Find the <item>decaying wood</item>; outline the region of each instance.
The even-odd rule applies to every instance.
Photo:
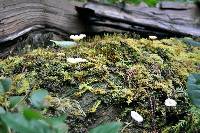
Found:
[[[16,38],[28,32],[39,29],[56,29],[64,33],[76,33],[83,32],[84,30],[84,26],[78,18],[75,11],[74,6],[81,6],[81,4],[76,2],[70,2],[67,0],[0,0],[0,42],[4,42],[15,39]]]
[[[115,6],[102,4],[95,2],[89,2],[83,6],[81,3],[77,3],[71,2],[67,0],[0,0],[0,43],[11,41],[31,31],[40,29],[41,30],[49,30],[65,34],[68,33],[72,34],[86,32],[84,33],[115,32],[128,32],[126,31],[168,36],[181,35],[185,35],[200,36],[200,25],[194,20],[198,20],[193,15],[193,5],[188,5],[187,8],[182,5],[175,4],[176,8],[173,7],[173,4],[162,3],[159,8],[154,8],[135,6],[127,6],[123,9],[119,7]],[[75,6],[79,14],[79,17],[76,11]]]
[[[159,8],[162,9],[167,10],[165,9],[176,10],[184,10],[191,9],[195,6],[191,3],[182,3],[178,2],[166,1],[167,2],[162,2],[159,4]]]
[[[162,35],[183,35],[200,36],[200,24],[196,20],[200,19],[194,15],[194,11],[195,5],[189,4],[187,6],[184,4],[180,4],[178,7],[178,3],[174,3],[174,9],[172,3],[161,3],[160,8],[156,8],[127,6],[127,8],[121,9],[118,7],[111,6],[94,2],[90,2],[82,7],[76,7],[80,15],[85,17],[84,19],[89,21],[90,25],[92,25],[95,30],[101,28],[109,27],[115,29],[121,29],[131,31],[139,32]]]

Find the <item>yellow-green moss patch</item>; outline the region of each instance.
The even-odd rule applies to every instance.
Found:
[[[138,39],[139,40],[120,35],[114,35],[101,37],[97,36],[92,39],[80,42],[78,46],[64,49],[51,47],[47,48],[39,48],[19,56],[10,57],[0,60],[0,74],[4,76],[10,76],[13,80],[13,90],[14,95],[25,94],[28,88],[35,89],[42,88],[48,90],[51,94],[50,103],[52,103],[52,107],[56,107],[54,111],[60,110],[70,112],[70,111],[79,112],[70,114],[76,116],[81,115],[80,110],[88,116],[102,111],[101,109],[108,107],[116,107],[116,112],[120,111],[123,116],[117,114],[113,119],[120,119],[124,122],[131,121],[129,112],[126,112],[127,108],[140,112],[145,117],[144,126],[146,131],[151,130],[152,117],[151,114],[150,98],[153,98],[156,105],[156,118],[154,118],[158,129],[164,129],[170,125],[176,125],[179,121],[181,119],[188,116],[187,111],[189,104],[187,96],[185,96],[186,87],[185,85],[187,77],[190,73],[199,73],[200,57],[200,48],[188,46],[179,40],[174,38],[159,40]],[[164,100],[169,97],[173,98],[177,101],[178,105],[173,114],[176,114],[176,118],[170,122],[162,120],[165,119],[165,109]],[[70,57],[80,57],[88,60],[88,62],[74,64],[70,64],[66,59]],[[60,101],[59,106],[55,106],[52,99],[56,100],[56,96]],[[76,107],[73,106],[77,105],[73,101],[79,102]]]

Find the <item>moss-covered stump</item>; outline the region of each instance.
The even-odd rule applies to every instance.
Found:
[[[188,46],[176,38],[157,40],[139,39],[135,39],[120,35],[114,35],[112,36],[97,37],[80,42],[78,46],[63,49],[52,45],[46,48],[38,48],[17,56],[10,56],[6,59],[0,59],[0,75],[7,77],[11,77],[13,81],[12,88],[8,95],[24,95],[30,87],[33,91],[40,88],[48,90],[50,94],[46,99],[47,108],[41,111],[47,115],[59,115],[66,112],[68,116],[67,122],[71,132],[86,132],[91,128],[103,123],[111,121],[122,121],[126,127],[122,131],[126,133],[139,132],[148,132],[153,130],[159,132],[191,131],[195,124],[200,121],[190,113],[190,103],[186,94],[186,84],[187,76],[191,73],[200,72],[199,68],[200,62],[200,48]],[[131,121],[130,110],[138,111],[144,118],[144,122],[140,124]],[[177,106],[169,109],[165,107],[164,101],[169,97],[177,100]],[[87,62],[73,64],[66,61],[70,57],[78,57],[87,59]],[[1,107],[9,103],[4,103],[4,97],[0,97],[1,103]],[[130,122],[130,124],[126,126]]]

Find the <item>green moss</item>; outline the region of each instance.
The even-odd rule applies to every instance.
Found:
[[[170,126],[176,125],[180,119],[187,116],[187,110],[189,106],[188,98],[184,96],[184,93],[178,93],[178,89],[182,88],[183,92],[186,90],[185,85],[186,80],[189,73],[196,73],[200,72],[198,68],[200,57],[199,55],[200,51],[199,47],[191,47],[174,38],[159,40],[135,39],[120,35],[112,35],[114,36],[95,37],[86,41],[82,41],[78,46],[67,49],[63,49],[51,47],[47,48],[39,48],[19,56],[9,57],[10,58],[0,60],[0,74],[4,76],[10,76],[14,81],[13,88],[15,95],[25,93],[30,86],[33,89],[43,88],[48,90],[51,94],[52,99],[50,103],[55,109],[55,111],[60,111],[75,112],[78,110],[79,114],[71,113],[71,115],[78,115],[86,113],[94,113],[101,109],[99,107],[118,105],[116,106],[125,106],[121,110],[125,112],[126,107],[139,112],[145,117],[144,127],[150,128],[152,119],[150,111],[149,98],[155,96],[156,108],[155,112],[158,114],[155,119],[157,128],[163,128],[168,127],[167,122],[163,122],[165,111],[164,100],[168,97],[173,97],[178,103],[178,108],[175,112],[177,119],[171,121]],[[75,64],[71,64],[67,62],[67,57],[79,57],[87,59],[89,62]],[[58,96],[61,103],[57,106],[53,102]],[[130,118],[128,111],[121,119]],[[89,94],[90,95],[95,98],[90,101],[86,98]],[[74,100],[83,103],[79,105],[73,102]],[[81,112],[79,106],[83,106],[83,111]],[[72,107],[73,104],[73,108],[66,108],[68,107]]]
[[[13,81],[13,88],[12,86],[13,91],[14,91],[16,92],[14,93],[19,95],[26,92],[29,88],[30,89],[29,81],[27,80],[24,73],[16,75],[12,78],[15,78],[13,79],[14,83]]]

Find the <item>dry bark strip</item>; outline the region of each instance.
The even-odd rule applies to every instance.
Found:
[[[71,2],[67,0],[0,0],[0,43],[11,41],[21,36],[34,30],[51,30],[62,34],[69,33],[79,33],[83,32],[87,33],[112,32],[126,32],[128,31],[135,32],[152,34],[173,36],[174,35],[185,35],[200,36],[200,25],[193,19],[197,19],[193,15],[193,11],[194,5],[190,5],[186,7],[182,5],[178,6],[179,4],[175,4],[176,8],[173,7],[173,4],[163,4],[158,8],[140,7],[128,6],[124,9],[114,6],[102,4],[95,2],[89,2],[82,7],[82,3],[77,3]],[[76,11],[75,6],[79,14],[79,18]]]

